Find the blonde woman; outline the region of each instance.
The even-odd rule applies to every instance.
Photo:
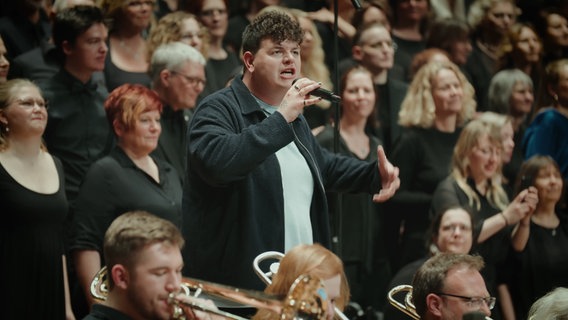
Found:
[[[480,120],[474,120],[463,129],[457,142],[453,153],[451,174],[438,185],[432,200],[432,212],[437,212],[440,208],[450,205],[459,205],[472,211],[476,218],[474,226],[474,247],[472,252],[481,254],[486,263],[486,267],[482,273],[491,294],[497,294],[497,287],[505,281],[506,274],[499,273],[503,268],[508,251],[510,238],[513,228],[520,220],[533,211],[538,201],[538,197],[534,188],[521,191],[511,203],[502,185],[503,178],[501,172],[502,160],[501,156],[502,148],[502,135],[500,130]],[[500,306],[505,310],[510,310],[510,305]],[[496,312],[502,312],[499,307]]]
[[[65,193],[63,168],[61,161],[48,153],[42,142],[42,137],[48,120],[47,105],[37,86],[28,80],[16,79],[0,84],[0,211],[3,217],[0,229],[0,273],[7,276],[3,279],[2,289],[10,293],[4,296],[2,304],[2,319],[31,319],[39,317],[46,319],[74,319],[70,302],[69,289],[67,281],[64,228],[68,213],[68,203]],[[29,307],[33,300],[33,308]]]
[[[429,223],[428,214],[432,195],[436,187],[448,174],[452,151],[460,133],[460,129],[474,114],[476,105],[472,87],[456,65],[450,62],[433,62],[423,65],[416,74],[403,101],[399,115],[399,123],[404,130],[392,153],[393,161],[400,167],[401,186],[398,192],[387,205],[389,212],[385,218],[389,220],[386,229],[389,233],[387,243],[392,244],[401,243],[401,247],[391,247],[392,259],[400,257],[400,263],[405,264],[425,256],[424,241]],[[400,236],[398,231],[404,223],[404,231]]]
[[[194,47],[205,57],[207,57],[209,42],[209,36],[207,28],[204,27],[195,15],[181,11],[176,11],[163,16],[152,28],[147,40],[148,54],[148,59],[151,59],[154,51],[162,44],[178,41]]]

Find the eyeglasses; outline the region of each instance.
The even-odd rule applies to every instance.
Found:
[[[494,297],[469,297],[451,294],[443,293],[434,293],[440,296],[445,296],[457,298],[464,300],[468,305],[469,307],[474,308],[481,308],[483,302],[491,311],[494,307],[496,302],[496,298]]]
[[[205,86],[206,82],[206,79],[202,79],[197,77],[188,76],[181,73],[175,71],[171,71],[173,75],[178,75],[184,78],[190,85],[195,86],[200,85]]]
[[[217,8],[219,9],[213,9],[203,10],[200,14],[200,16],[205,17],[209,17],[207,18],[214,16],[215,14],[219,15],[223,15],[227,14],[227,10],[225,9],[221,9]]]
[[[18,99],[14,101],[19,105],[27,109],[31,109],[37,105],[38,106],[41,108],[46,108],[46,110],[48,106],[47,102],[43,101],[44,100],[25,99]]]

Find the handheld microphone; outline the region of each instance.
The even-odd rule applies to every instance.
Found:
[[[308,93],[308,94],[313,96],[320,97],[323,99],[333,102],[340,102],[342,98],[331,91],[328,90],[320,87]],[[294,79],[293,84],[298,80],[299,79]]]
[[[354,7],[357,11],[362,9],[362,6],[359,0],[351,0],[352,3]]]

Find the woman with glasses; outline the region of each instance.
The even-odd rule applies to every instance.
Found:
[[[148,39],[148,59],[150,60],[155,50],[162,44],[178,41],[194,47],[206,58],[209,44],[209,36],[208,31],[194,15],[183,11],[177,11],[163,16],[151,30]]]
[[[473,242],[473,218],[470,212],[459,206],[451,206],[440,211],[434,218],[431,223],[429,232],[430,236],[426,244],[429,254],[423,258],[419,259],[404,266],[392,279],[389,285],[390,290],[399,285],[410,284],[415,273],[424,263],[428,258],[436,254],[448,252],[466,254],[470,252]],[[394,320],[398,319],[403,320],[408,319],[405,315],[397,310],[392,305],[387,305],[384,311],[385,319]]]
[[[109,50],[106,58],[104,72],[106,85],[109,92],[121,85],[125,83],[134,83],[143,85],[149,88],[151,80],[147,73],[149,60],[147,46],[145,37],[150,26],[153,15],[155,0],[101,0],[100,7],[104,13],[106,19],[109,20],[109,35],[108,44]]]
[[[140,85],[124,84],[111,92],[104,105],[108,121],[112,127],[117,139],[117,146],[109,155],[97,161],[91,166],[84,179],[77,198],[74,202],[71,209],[74,218],[70,251],[72,252],[79,280],[88,301],[92,304],[93,300],[89,292],[90,284],[94,276],[104,263],[102,253],[103,238],[106,230],[114,219],[125,212],[135,210],[143,210],[170,221],[181,228],[181,209],[182,187],[177,171],[168,163],[150,154],[156,149],[161,131],[160,118],[162,110],[162,104],[157,94],[153,91]]]
[[[538,192],[539,201],[533,214],[522,219],[512,242],[515,253],[511,262],[514,272],[514,276],[510,284],[517,318],[525,320],[530,306],[540,297],[557,287],[568,287],[568,274],[565,269],[568,264],[568,221],[566,215],[561,213],[557,207],[562,197],[564,183],[557,163],[549,156],[536,155],[523,163],[516,184],[516,190],[520,190],[526,186],[534,186]]]
[[[484,258],[486,265],[482,272],[488,288],[491,294],[496,295],[498,285],[505,281],[500,279],[506,275],[498,274],[499,267],[504,265],[509,246],[510,235],[514,230],[514,226],[534,209],[538,200],[535,189],[531,188],[522,191],[510,202],[502,183],[503,178],[501,172],[502,160],[501,156],[502,148],[502,134],[500,129],[480,120],[474,120],[467,125],[460,134],[453,153],[451,175],[439,184],[433,196],[431,212],[436,212],[444,206],[459,205],[470,210],[476,219],[474,225],[474,247],[472,252],[480,254]],[[498,314],[495,318],[500,319],[502,315]],[[511,309],[509,304],[506,310]]]
[[[2,317],[6,319],[31,319],[39,317],[49,319],[74,319],[71,309],[67,280],[64,243],[64,223],[67,217],[68,205],[65,193],[63,168],[60,161],[49,154],[42,142],[42,136],[47,123],[46,103],[36,85],[27,80],[17,79],[0,84],[0,211],[3,217],[0,226],[0,274],[6,275],[2,281],[2,290],[9,293],[2,300]],[[33,300],[33,308],[29,307]]]

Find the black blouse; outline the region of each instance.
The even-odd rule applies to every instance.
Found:
[[[78,197],[71,207],[74,215],[73,234],[71,245],[71,250],[78,249],[97,250],[101,252],[105,232],[114,219],[124,213],[134,210],[144,210],[170,221],[180,228],[181,224],[181,208],[182,188],[176,170],[164,161],[154,158],[159,170],[159,183],[137,167],[121,148],[116,147],[110,155],[94,163],[88,172],[82,185]]]

